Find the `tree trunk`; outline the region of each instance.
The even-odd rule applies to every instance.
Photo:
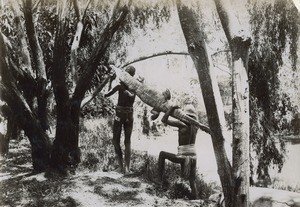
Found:
[[[17,67],[15,63],[10,60],[9,61],[9,65],[13,75],[15,77],[18,84],[18,88],[23,94],[26,100],[26,101],[32,110],[33,110],[33,101],[35,94],[36,86],[36,82],[34,78],[29,73],[22,69]]]
[[[17,140],[18,138],[18,136],[20,131],[17,123],[18,123],[14,116],[13,115],[9,117],[8,116],[7,123],[7,131],[6,136],[9,143],[9,140]]]
[[[4,156],[8,153],[9,149],[9,138],[6,133],[6,135],[5,135],[1,133],[0,134],[0,156]]]
[[[12,127],[9,126],[11,126],[12,114],[11,110],[8,105],[5,105],[1,106],[1,112],[0,110],[1,116],[1,120],[3,116],[6,120],[7,118],[7,131],[6,135],[0,133],[0,154],[1,156],[5,156],[8,153],[9,149],[10,134],[12,134],[8,132],[11,131],[8,129]]]
[[[241,58],[236,57],[240,54],[235,54],[236,50],[233,53],[232,82],[232,100],[233,122],[233,155],[233,170],[235,178],[235,193],[236,197],[234,206],[239,207],[247,207],[250,205],[249,202],[250,168],[249,149],[249,134],[250,136],[249,127],[249,92],[248,75],[246,69],[243,65]],[[240,48],[247,49],[245,48],[242,41],[235,43],[237,47],[235,48]]]
[[[40,124],[32,112],[21,93],[19,91],[16,86],[16,82],[12,74],[8,64],[6,50],[2,34],[0,36],[0,68],[2,81],[0,85],[1,97],[8,105],[14,113],[19,125],[23,129],[31,144],[32,155],[33,167],[35,171],[42,171],[48,168],[49,163],[50,151],[50,142],[48,137],[45,133]]]
[[[69,155],[72,148],[78,148],[78,146],[70,146],[71,140],[70,136],[71,128],[71,122],[69,104],[69,95],[67,83],[66,78],[66,66],[67,68],[66,59],[66,50],[65,46],[66,32],[65,24],[66,8],[66,1],[60,1],[57,8],[58,14],[58,22],[55,37],[55,42],[53,52],[52,78],[53,88],[54,93],[56,102],[56,130],[55,141],[54,139],[51,155],[51,166],[60,170],[64,170],[66,168],[70,165],[70,160]]]
[[[233,160],[234,188],[234,195],[235,195],[233,207],[246,207],[250,206],[249,197],[250,168],[249,149],[249,135],[250,137],[249,128],[249,95],[248,72],[248,53],[251,42],[250,35],[245,32],[245,26],[242,26],[230,1],[226,0],[215,0],[216,7],[226,36],[228,40],[232,54],[232,100],[233,122]]]
[[[32,54],[32,58],[34,67],[34,69],[36,72],[36,79],[37,85],[36,90],[36,94],[38,105],[37,113],[42,127],[45,132],[49,127],[47,116],[47,104],[48,94],[46,90],[47,81],[46,72],[45,66],[43,58],[43,54],[34,25],[33,16],[32,5],[32,1],[30,0],[25,0],[23,6],[25,21],[25,25],[28,39]]]
[[[225,198],[226,207],[231,207],[233,202],[233,177],[231,169],[231,166],[227,157],[224,145],[224,139],[223,128],[225,125],[225,121],[222,101],[216,80],[210,67],[205,42],[197,21],[197,17],[193,10],[185,6],[178,3],[178,12],[181,25],[187,44],[189,53],[192,58],[197,71],[199,80],[206,109],[212,141],[218,168],[218,174],[219,174]]]
[[[90,58],[85,65],[82,76],[79,78],[74,92],[72,98],[69,97],[66,80],[66,67],[65,58],[61,58],[66,56],[64,47],[65,43],[64,13],[63,15],[64,8],[58,9],[62,13],[59,13],[59,24],[57,27],[57,31],[55,39],[53,62],[53,70],[52,79],[57,106],[57,121],[56,136],[52,150],[51,162],[54,167],[58,167],[64,169],[69,167],[76,166],[80,160],[80,151],[78,146],[79,132],[80,107],[85,93],[89,88],[91,81],[96,71],[97,66],[104,55],[114,35],[124,21],[128,11],[129,6],[125,5],[121,8],[117,7],[114,11],[111,19],[104,30],[102,35],[95,49]]]
[[[71,48],[70,60],[71,68],[71,74],[73,86],[75,88],[77,80],[77,75],[76,71],[77,65],[77,53],[79,46],[80,41],[83,30],[83,25],[82,20],[79,20],[79,23],[78,21],[75,35]]]
[[[18,47],[20,47],[21,52],[20,63],[22,70],[26,72],[32,77],[34,76],[32,68],[32,63],[30,57],[30,53],[28,49],[28,45],[26,39],[24,31],[25,30],[24,26],[22,22],[22,17],[23,19],[22,13],[20,9],[20,5],[17,2],[11,1],[11,6],[13,11],[15,15],[15,20],[17,27],[17,36],[20,41]]]
[[[34,171],[38,172],[46,170],[49,166],[50,148],[51,147],[49,139],[41,127],[39,121],[37,120],[24,99],[14,84],[6,87],[6,86],[2,84],[0,85],[2,99],[8,103],[16,115],[18,121],[20,125],[29,139],[31,146],[32,159],[33,163],[33,167]]]
[[[84,27],[83,25],[83,21],[85,17],[86,11],[88,7],[91,2],[91,0],[88,1],[85,8],[83,15],[81,15],[77,0],[72,0],[75,12],[77,19],[78,22],[77,23],[76,31],[74,37],[71,48],[70,60],[72,81],[73,83],[73,85],[72,86],[74,89],[77,81],[77,75],[76,71],[77,65],[77,53],[79,46],[80,42]]]
[[[120,1],[119,0],[116,7],[114,10],[112,17],[104,30],[96,47],[84,68],[83,73],[79,79],[74,92],[73,96],[73,100],[76,100],[81,102],[83,98],[85,93],[90,86],[90,82],[86,80],[91,80],[94,75],[97,68],[96,66],[98,65],[100,61],[103,57],[108,47],[109,46],[113,36],[122,24],[124,21],[129,11],[129,6],[131,3],[131,1],[129,1],[128,5],[124,5],[124,6],[120,8],[119,5],[120,5]]]

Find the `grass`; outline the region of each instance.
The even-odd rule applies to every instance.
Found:
[[[168,175],[168,185],[163,186],[154,184],[153,180],[157,179],[157,158],[138,151],[132,150],[132,155],[131,159],[133,175],[132,179],[127,181],[125,177],[120,180],[117,178],[105,178],[93,180],[90,176],[72,177],[73,176],[63,177],[53,172],[44,173],[47,180],[42,181],[35,178],[30,178],[32,170],[30,144],[26,138],[20,142],[11,142],[11,150],[6,159],[0,161],[0,173],[6,173],[11,177],[0,181],[0,206],[23,206],[30,207],[41,206],[45,207],[60,206],[81,206],[75,195],[64,193],[81,188],[80,183],[89,188],[91,193],[102,197],[112,203],[129,203],[133,205],[143,205],[143,199],[139,194],[141,191],[150,196],[166,199],[171,202],[178,198],[188,199],[190,196],[190,190],[188,182],[180,179],[180,166],[172,163],[166,163],[166,175]],[[81,125],[80,142],[81,156],[82,160],[77,169],[77,172],[99,172],[114,171],[117,167],[117,162],[115,156],[114,148],[112,144],[112,120],[101,119],[99,120],[87,120],[84,125]],[[200,198],[207,199],[212,191],[214,186],[205,183],[200,176],[197,182]],[[159,206],[161,201],[157,201]]]
[[[0,160],[0,173],[8,173],[11,177],[0,182],[0,206],[24,206],[28,207],[39,206],[78,206],[80,205],[74,196],[69,196],[63,193],[76,187],[77,178],[62,177],[52,172],[46,173],[47,181],[41,181],[34,179],[27,180],[27,177],[31,176],[32,169],[30,153],[30,144],[26,138],[20,142],[12,141],[10,144],[11,150],[5,160]],[[131,165],[135,181],[123,179],[104,177],[93,180],[88,176],[79,178],[81,182],[90,188],[92,193],[102,197],[113,203],[130,203],[133,205],[140,205],[144,201],[137,195],[143,184],[144,191],[147,195],[162,198],[167,198],[172,201],[179,199],[188,199],[192,196],[188,181],[184,180],[180,177],[180,165],[169,162],[166,163],[165,174],[167,177],[167,182],[163,185],[159,185],[154,182],[158,180],[157,157],[151,156],[144,152],[132,150]],[[77,172],[84,171],[84,172],[113,171],[117,168],[117,162],[115,156],[114,148],[112,144],[112,119],[103,119],[93,120],[85,120],[85,124],[81,124],[80,136],[81,162],[77,168]],[[213,183],[205,183],[201,175],[198,175],[196,180],[198,191],[198,198],[207,201],[208,197],[216,191],[221,191],[220,187]],[[273,179],[269,187],[285,190],[299,192],[300,186],[288,186],[277,180]]]
[[[78,168],[87,168],[91,170],[97,170],[110,171],[118,168],[115,156],[114,148],[112,144],[112,128],[111,130],[112,122],[110,119],[109,125],[107,119],[99,119],[95,122],[91,120],[82,125],[81,136],[82,138],[80,143],[82,155],[82,161]],[[169,162],[167,162],[165,167],[168,183],[164,186],[156,186],[154,190],[155,191],[155,195],[161,197],[166,196],[171,199],[175,199],[182,198],[187,199],[191,197],[191,192],[188,181],[182,180],[180,177],[180,165]],[[150,156],[145,153],[132,150],[131,163],[131,170],[143,180],[146,182],[153,184],[153,180],[158,180],[157,157]],[[198,192],[198,198],[203,199],[207,199],[213,193],[216,186],[213,184],[208,184],[204,182],[201,175],[198,175],[196,181]],[[121,142],[121,146],[124,148]]]
[[[81,150],[81,158],[82,162],[80,163],[79,168],[85,169],[86,168],[90,170],[96,170],[109,171],[117,169],[116,160],[114,154],[114,149],[112,144],[111,131],[112,122],[106,119],[100,119],[96,121],[88,121],[83,125],[81,127],[80,137],[81,137],[79,145]]]

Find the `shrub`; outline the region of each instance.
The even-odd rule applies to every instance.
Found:
[[[111,120],[108,118],[101,118],[99,119],[95,119],[87,120],[82,126],[80,143],[81,155],[82,161],[79,167],[86,168],[94,170],[102,169],[103,171],[114,170],[117,166],[115,160],[115,155],[111,135]]]
[[[86,168],[92,170],[97,170],[101,169],[104,171],[110,171],[115,169],[118,167],[116,162],[114,148],[112,142],[112,130],[111,128],[113,119],[102,118],[97,120],[87,120],[82,127],[81,133],[82,138],[80,143],[80,147],[82,151],[82,161],[79,167]],[[186,199],[191,198],[191,190],[189,185],[189,181],[183,180],[180,178],[181,172],[180,165],[172,162],[166,162],[165,169],[166,181],[163,186],[159,185],[154,185],[153,189],[147,189],[160,197],[166,196],[172,199],[182,198]],[[143,152],[132,150],[131,161],[131,170],[134,172],[135,176],[139,176],[143,180],[152,184],[154,183],[158,184],[159,179],[157,162],[158,164],[158,158],[153,156],[149,156],[147,152]],[[203,199],[207,199],[214,191],[214,185],[205,183],[201,175],[198,175],[196,179],[196,183],[198,191],[198,198]]]

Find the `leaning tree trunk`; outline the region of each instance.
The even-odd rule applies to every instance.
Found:
[[[34,69],[36,72],[36,94],[38,105],[37,113],[42,127],[45,132],[49,127],[47,115],[47,105],[48,93],[46,88],[47,82],[46,72],[45,65],[43,57],[43,52],[39,43],[38,37],[35,28],[33,18],[33,11],[32,0],[25,0],[23,6],[24,15],[25,21],[25,25],[28,39],[31,51],[33,65],[35,66]]]
[[[72,0],[75,12],[77,19],[77,25],[75,34],[73,40],[71,48],[70,57],[71,72],[72,82],[73,82],[72,89],[74,89],[76,85],[77,79],[77,75],[76,71],[77,65],[77,53],[81,39],[84,28],[83,20],[84,20],[86,13],[86,11],[88,7],[91,2],[91,0],[88,1],[86,5],[84,10],[83,15],[81,15],[77,0]]]
[[[42,171],[48,168],[49,163],[50,151],[50,142],[48,136],[46,135],[39,122],[33,113],[20,92],[17,88],[16,81],[11,72],[11,69],[8,62],[8,58],[5,45],[2,34],[0,32],[0,68],[1,74],[0,93],[1,97],[8,105],[15,115],[17,121],[21,128],[23,129],[31,144],[32,155],[33,167],[35,171]]]
[[[233,122],[233,170],[235,183],[234,184],[234,200],[233,207],[247,207],[250,205],[249,198],[250,167],[249,150],[249,135],[250,137],[249,128],[249,95],[248,72],[248,53],[251,42],[250,35],[246,33],[245,26],[242,26],[241,23],[236,14],[237,10],[234,9],[229,0],[215,0],[216,7],[226,36],[229,43],[232,54],[232,100]],[[239,12],[242,10],[239,6]]]
[[[10,66],[13,74],[16,79],[18,84],[18,88],[22,93],[30,107],[32,110],[34,96],[35,86],[36,85],[31,73],[32,71],[31,62],[28,48],[24,32],[24,29],[21,22],[22,14],[20,10],[18,2],[14,2],[10,2],[13,11],[15,15],[15,21],[17,28],[16,32],[17,34],[17,38],[19,39],[18,46],[20,49],[21,56],[19,58],[18,65],[20,65],[20,70],[10,59]],[[5,116],[7,120],[7,131],[5,136],[1,134],[0,147],[0,154],[7,154],[9,147],[9,141],[18,138],[20,131],[18,124],[18,122],[15,117],[7,105],[6,106],[7,110]],[[10,51],[10,53],[14,53],[16,51]],[[26,70],[26,72],[23,71]]]
[[[18,82],[19,90],[22,90],[22,92],[25,98],[31,109],[33,108],[33,102],[35,94],[36,83],[34,79],[34,76],[32,68],[32,63],[30,57],[30,53],[28,47],[28,45],[26,39],[26,35],[24,32],[25,29],[22,23],[22,18],[23,18],[19,3],[18,5],[18,2],[12,1],[10,2],[13,11],[15,15],[15,20],[17,28],[17,37],[19,40],[18,44],[18,48],[20,48],[20,54],[19,61],[17,65],[19,65],[19,69],[17,66],[14,66],[14,71],[21,71],[13,74],[16,78]]]
[[[59,18],[55,40],[53,63],[54,61],[52,79],[54,90],[57,106],[57,118],[56,135],[52,150],[51,162],[53,166],[65,168],[78,164],[80,160],[80,151],[78,146],[79,136],[79,129],[80,109],[81,103],[84,97],[85,93],[90,87],[90,83],[96,71],[97,66],[107,50],[108,46],[109,46],[113,36],[124,21],[127,14],[129,6],[127,4],[119,8],[119,1],[109,22],[105,28],[101,37],[90,58],[83,69],[83,73],[77,82],[75,90],[71,98],[69,96],[66,80],[66,67],[65,58],[61,58],[66,56],[64,47],[65,43],[64,12],[66,8],[62,8],[58,9],[59,13]],[[62,7],[65,4],[61,4]]]
[[[206,109],[212,141],[217,163],[218,169],[223,191],[225,196],[225,202],[227,207],[231,206],[233,202],[233,177],[230,163],[227,157],[224,145],[224,140],[223,128],[225,125],[225,121],[222,101],[220,95],[216,79],[209,64],[209,60],[206,49],[206,45],[203,36],[203,34],[200,29],[197,21],[197,17],[193,10],[179,3],[178,4],[178,12],[181,25],[187,44],[189,53],[193,61],[197,71],[200,84]]]

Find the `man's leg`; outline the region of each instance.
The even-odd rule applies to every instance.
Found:
[[[180,163],[180,164],[184,163],[184,158],[181,158],[176,155],[177,154],[170,153],[163,151],[161,151],[159,155],[158,166],[158,172],[161,180],[165,179],[164,178],[165,164],[165,159],[167,159],[171,161],[172,162],[176,163]]]
[[[191,167],[190,171],[190,175],[189,179],[191,190],[192,195],[192,199],[197,199],[198,194],[196,184],[196,163],[197,163],[196,159],[192,159]]]
[[[113,143],[114,147],[118,162],[119,166],[119,170],[123,173],[124,169],[123,168],[123,162],[122,151],[120,145],[120,141],[122,126],[121,122],[117,120],[114,120],[113,131]]]
[[[161,151],[159,155],[158,162],[158,171],[159,177],[161,181],[164,179],[165,163],[165,153],[167,152]]]
[[[125,145],[125,173],[130,173],[130,168],[131,150],[131,137],[133,126],[133,119],[128,119],[124,125],[125,141],[124,139]]]

